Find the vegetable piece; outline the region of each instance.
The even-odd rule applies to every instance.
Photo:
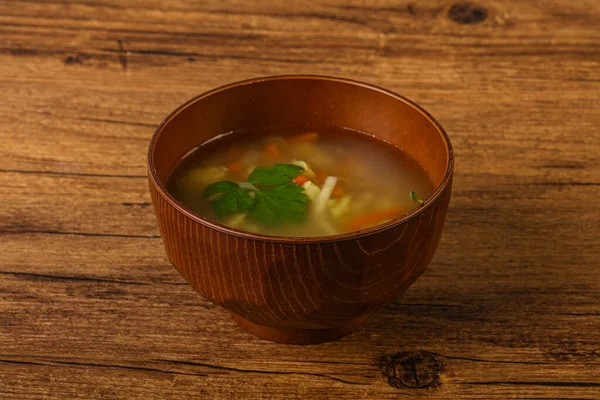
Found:
[[[227,167],[228,170],[233,173],[240,173],[242,170],[242,164],[239,162],[234,162],[230,164]]]
[[[305,175],[311,178],[317,177],[316,176],[316,175],[312,169],[310,167],[305,161],[298,160],[294,160],[293,159],[292,164],[301,167],[303,170],[303,175]]]
[[[325,217],[318,220],[317,223],[322,230],[324,231],[325,235],[334,235],[340,233],[338,229],[334,226],[330,218],[329,217]]]
[[[310,200],[308,196],[304,193],[304,189],[292,183],[288,183],[278,187],[262,189],[255,193],[255,201],[254,205],[251,209],[249,215],[252,219],[264,225],[294,223],[301,222],[305,217],[307,210],[307,204]]]
[[[315,216],[322,216],[327,209],[328,199],[329,201],[332,192],[337,182],[337,177],[332,176],[328,176],[325,180],[325,182],[318,196],[315,201],[313,208]]]
[[[230,181],[220,181],[207,186],[203,194],[204,199],[219,195],[211,201],[211,206],[216,215],[221,219],[234,212],[240,212],[249,210],[253,204],[253,200],[248,193],[237,184]]]
[[[312,208],[312,217],[317,224],[329,235],[338,233],[331,220],[331,217],[328,212],[328,208],[329,200],[337,182],[338,177],[328,176],[316,199]]]
[[[311,132],[307,133],[306,133],[293,136],[288,138],[287,141],[292,144],[301,143],[311,142],[315,141],[319,138],[319,134]]]
[[[397,207],[399,208],[386,209],[377,211],[367,214],[359,216],[348,222],[345,227],[349,231],[354,231],[370,227],[394,218],[404,213],[407,210]]]
[[[342,197],[345,193],[345,192],[343,188],[339,185],[336,185],[336,186],[332,192],[332,197],[337,197],[335,198]]]
[[[195,168],[191,169],[182,177],[178,179],[182,184],[191,187],[203,187],[212,182],[218,181],[224,178],[228,169],[222,165],[217,167],[211,167]]]
[[[271,160],[275,160],[278,159],[280,155],[279,150],[277,144],[273,143],[268,143],[265,148],[265,157]]]
[[[328,204],[331,215],[336,219],[339,220],[346,214],[351,210],[352,199],[351,195],[342,196],[344,197],[329,200]]]
[[[313,201],[318,197],[318,196],[321,191],[321,189],[315,184],[311,181],[306,181],[302,186],[305,190],[305,192],[312,202]]]
[[[417,195],[416,192],[415,192],[411,190],[409,194],[412,200],[420,204],[424,203],[420,196]]]
[[[204,198],[211,198],[211,205],[215,213],[221,219],[230,214],[249,210],[250,219],[263,225],[282,224],[302,221],[307,213],[307,204],[310,200],[302,186],[292,183],[292,179],[296,178],[303,168],[289,164],[278,164],[270,168],[256,167],[248,177],[248,182],[236,183],[228,181],[220,181],[207,186],[203,194]]]
[[[277,164],[272,167],[256,167],[248,177],[248,181],[252,184],[256,186],[271,187],[283,185],[291,183],[293,178],[297,177],[301,173],[303,169],[295,165],[289,164]]]
[[[331,235],[339,233],[339,232],[334,225],[329,212],[328,212],[328,206],[331,194],[337,182],[337,177],[327,177],[323,186],[322,189],[318,189],[318,194],[314,201],[314,205],[311,210],[311,217],[314,221],[327,235]]]
[[[357,194],[356,198],[353,203],[353,213],[357,215],[365,214],[374,208],[375,195],[371,192],[362,191]]]
[[[307,183],[308,179],[306,176],[302,175],[298,175],[298,176],[292,179],[293,183],[294,183],[299,186],[302,186],[306,181]]]

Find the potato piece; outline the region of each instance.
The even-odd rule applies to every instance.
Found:
[[[329,209],[332,216],[337,220],[339,220],[349,213],[351,209],[352,203],[352,195],[346,195],[336,199],[330,199],[328,203]]]
[[[304,170],[302,174],[303,175],[310,178],[315,178],[316,174],[314,172],[306,162],[304,161],[293,159],[292,164],[302,168]]]
[[[308,196],[311,201],[314,201],[319,195],[321,191],[321,190],[316,184],[311,181],[306,181],[302,186],[305,190],[306,195]]]
[[[179,178],[178,184],[179,183],[191,188],[203,188],[209,184],[222,180],[223,180],[227,172],[227,168],[223,166],[217,166],[215,167],[209,167],[195,168],[188,171],[183,177]]]

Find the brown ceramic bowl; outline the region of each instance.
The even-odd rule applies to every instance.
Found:
[[[371,310],[397,299],[424,271],[430,262],[440,238],[450,197],[453,168],[453,154],[449,140],[442,128],[430,115],[409,100],[383,89],[355,81],[321,76],[280,76],[255,79],[228,85],[195,97],[172,112],[158,127],[150,143],[148,159],[150,190],[159,228],[168,258],[178,271],[198,293],[229,311],[238,324],[257,336],[278,342],[300,344],[316,343],[334,339],[350,332],[363,323]],[[315,130],[332,125],[367,132],[398,146],[418,161],[436,187],[434,193],[419,207],[400,217],[381,225],[360,231],[332,236],[311,238],[272,237],[240,231],[217,224],[192,213],[165,190],[167,178],[182,157],[204,142],[224,133],[255,128],[295,126]]]

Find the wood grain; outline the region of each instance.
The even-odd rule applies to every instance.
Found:
[[[595,1],[472,1],[473,8],[484,8],[487,18],[472,24],[479,14],[450,12],[456,1],[319,1],[315,2],[181,1],[6,1],[0,2],[0,84],[4,100],[0,105],[0,352],[0,397],[5,399],[90,398],[306,398],[567,399],[597,399],[600,388],[600,279],[598,272],[600,209],[600,73],[600,5]],[[400,300],[372,316],[361,330],[339,341],[309,348],[277,345],[258,340],[238,328],[224,312],[197,296],[166,261],[149,203],[144,169],[147,143],[155,125],[178,104],[208,88],[253,76],[288,73],[320,73],[365,80],[406,95],[431,111],[450,133],[457,157],[453,196],[440,245],[430,268]],[[440,369],[436,384],[423,389],[391,386],[382,372],[391,355],[422,350],[432,354]]]

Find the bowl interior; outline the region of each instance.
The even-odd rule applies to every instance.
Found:
[[[434,201],[449,180],[453,166],[453,157],[450,143],[444,131],[434,119],[412,102],[389,91],[363,83],[343,79],[315,76],[282,76],[257,79],[235,83],[207,92],[188,101],[171,113],[158,127],[150,144],[148,163],[151,177],[155,184],[177,208],[204,224],[237,234],[241,232],[211,222],[188,212],[172,199],[165,187],[168,177],[184,156],[202,144],[225,134],[264,128],[303,128],[316,131],[329,127],[346,128],[367,133],[401,148],[420,164],[435,187],[433,194],[425,202],[425,206]],[[419,213],[425,207],[421,207],[399,218],[369,229],[365,233],[399,222]]]
[[[164,185],[171,171],[186,154],[208,140],[229,132],[269,127],[302,127],[315,130],[329,126],[343,127],[368,133],[392,143],[406,152],[422,166],[434,185],[438,186],[448,171],[451,154],[448,140],[439,125],[423,111],[408,100],[382,89],[356,82],[322,77],[277,77],[236,83],[201,95],[189,101],[173,112],[158,128],[150,150],[150,167],[154,169],[160,184]]]

